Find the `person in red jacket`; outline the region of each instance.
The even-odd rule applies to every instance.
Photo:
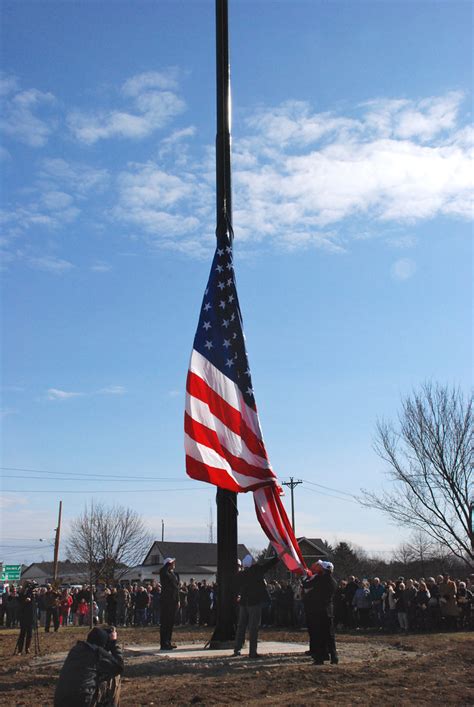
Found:
[[[59,616],[60,626],[67,626],[69,622],[69,617],[71,608],[73,601],[72,597],[68,589],[64,589],[60,598],[59,603]]]

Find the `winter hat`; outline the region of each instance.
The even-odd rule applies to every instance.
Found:
[[[246,569],[252,566],[253,562],[253,559],[251,555],[249,554],[247,554],[243,559],[242,564],[245,569]]]
[[[176,561],[176,558],[173,558],[169,557],[164,559],[164,565],[166,565]]]
[[[329,571],[333,571],[334,569],[334,564],[328,561],[324,561],[320,560],[318,562],[324,570]]]
[[[96,627],[94,627],[89,633],[87,637],[87,642],[101,647],[105,648],[110,638],[109,634],[106,630]]]

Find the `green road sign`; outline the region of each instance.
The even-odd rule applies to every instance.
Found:
[[[21,570],[22,564],[18,565],[4,565],[2,569],[1,577],[1,581],[19,581],[21,577]]]

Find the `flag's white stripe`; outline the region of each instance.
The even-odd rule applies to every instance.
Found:
[[[260,424],[257,413],[247,405],[236,383],[222,373],[208,360],[193,348],[189,368],[194,373],[199,376],[222,398],[230,405],[239,411],[247,425],[259,439],[263,440]]]
[[[265,520],[267,526],[273,537],[276,541],[283,546],[286,552],[291,555],[296,562],[301,566],[301,561],[294,547],[292,542],[286,533],[283,537],[278,529],[273,515],[272,510],[267,498],[265,488],[254,490],[254,498]],[[274,506],[277,513],[278,511],[278,506]],[[284,527],[282,520],[280,521]]]
[[[219,455],[216,451],[198,443],[185,433],[185,449],[187,454],[194,459],[211,467],[222,469],[222,471],[230,476],[238,486],[245,488],[266,482],[261,479],[247,476],[234,471],[224,458]]]
[[[191,395],[187,393],[186,400],[186,410],[190,417],[203,425],[216,432],[219,439],[224,447],[233,455],[242,459],[248,463],[259,468],[271,470],[272,468],[268,460],[250,451],[241,437],[226,426],[220,419],[213,415],[207,404]]]
[[[274,539],[278,540],[280,537],[280,533],[276,525],[274,520],[273,515],[269,507],[267,498],[264,489],[259,489],[254,492],[254,498],[259,508],[259,509],[265,520],[266,525]]]

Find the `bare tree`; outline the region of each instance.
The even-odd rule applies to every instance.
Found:
[[[378,422],[375,450],[389,465],[389,475],[394,484],[394,488],[379,495],[365,490],[361,499],[363,505],[381,510],[392,518],[397,524],[420,531],[431,538],[435,543],[472,566],[474,555],[470,540],[469,513],[469,496],[472,491],[472,465],[471,454],[473,439],[472,410],[472,395],[466,399],[458,389],[425,383],[419,393],[415,393],[403,400],[397,427],[387,422]]]
[[[91,503],[90,507],[86,506],[82,514],[71,522],[71,528],[67,544],[68,553],[77,560],[86,563],[95,580],[102,578],[107,581],[111,581],[120,577],[126,572],[128,567],[136,565],[140,563],[148,550],[152,539],[139,514],[131,509],[118,506],[108,507],[100,503]]]

